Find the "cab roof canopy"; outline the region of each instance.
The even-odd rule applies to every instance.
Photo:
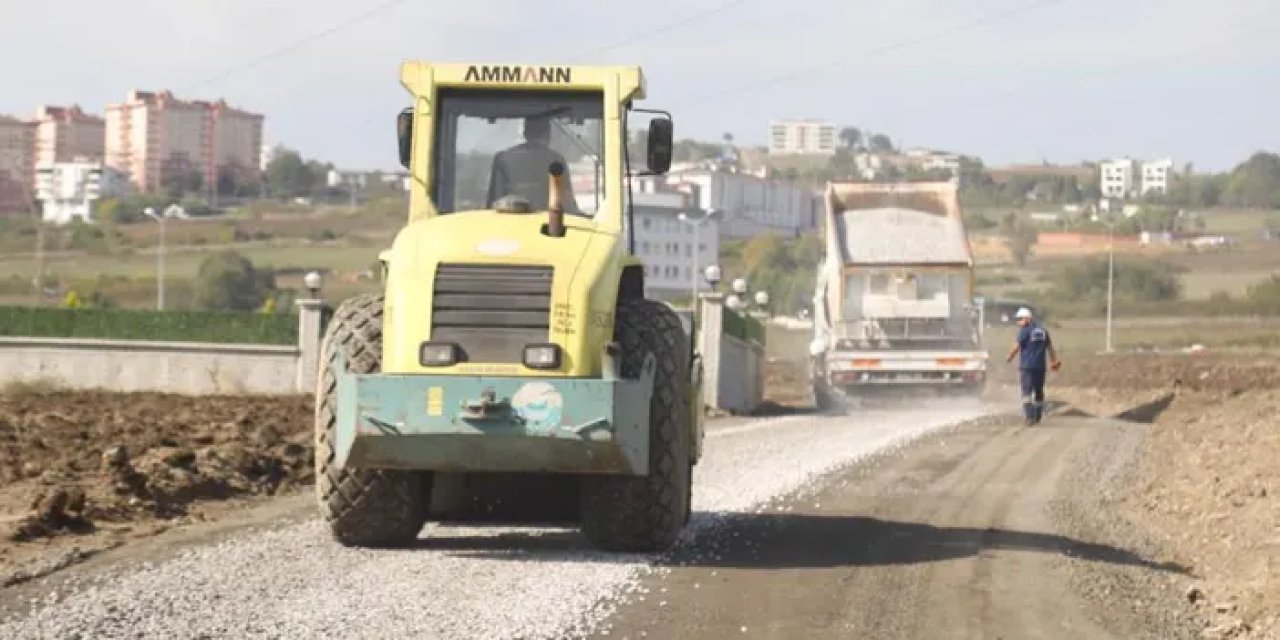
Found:
[[[422,61],[406,61],[401,64],[401,79],[406,88],[419,95],[424,95],[421,90],[434,86],[465,87],[499,89],[590,90],[617,91],[618,100],[643,99],[645,86],[642,70],[637,66],[592,66],[500,63],[437,63]]]

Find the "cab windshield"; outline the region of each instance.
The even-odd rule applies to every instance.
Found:
[[[500,200],[511,196],[528,201],[534,211],[547,209],[550,166],[557,161],[565,166],[562,201],[566,213],[587,216],[595,214],[603,197],[603,101],[601,92],[581,92],[441,90],[435,140],[433,199],[440,214],[491,208]]]

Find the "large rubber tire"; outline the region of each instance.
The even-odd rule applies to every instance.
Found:
[[[837,406],[837,402],[833,395],[832,390],[824,383],[816,379],[812,385],[812,390],[815,409],[819,412],[829,412],[834,410]]]
[[[581,516],[583,533],[595,547],[608,551],[653,552],[665,550],[675,542],[688,518],[691,495],[691,415],[688,363],[688,339],[678,316],[665,304],[644,300],[633,300],[621,304],[616,315],[615,338],[621,349],[620,369],[623,377],[637,377],[648,353],[657,359],[650,407],[648,476],[612,475],[587,476],[583,479]]]
[[[323,339],[316,397],[315,442],[316,488],[320,511],[334,538],[344,545],[378,547],[402,546],[415,540],[425,521],[429,474],[396,470],[337,468],[334,451],[336,388],[336,356],[342,353],[348,372],[360,374],[376,373],[381,370],[383,311],[383,296],[362,295],[347,300],[337,309]]]

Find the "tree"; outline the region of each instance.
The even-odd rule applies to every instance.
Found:
[[[742,267],[752,293],[759,291],[768,291],[771,301],[770,306],[776,313],[787,314],[796,313],[812,296],[816,266],[822,255],[822,240],[816,235],[805,235],[797,239],[791,239],[775,233],[764,233],[753,238],[742,246],[741,253]],[[722,247],[722,260],[729,258],[733,251],[732,245],[727,244]]]
[[[186,159],[176,158],[165,163],[162,169],[160,184],[162,189],[170,199],[177,200],[189,193],[199,193],[203,185],[204,179],[199,169],[193,166]]]
[[[861,144],[862,140],[862,133],[858,128],[850,126],[845,126],[839,132],[839,136],[844,148],[850,151],[856,151]]]
[[[1271,315],[1280,315],[1280,276],[1273,275],[1267,280],[1251,286],[1247,290],[1246,299],[1255,312]]]
[[[309,195],[322,178],[323,174],[317,175],[315,163],[305,163],[298,152],[290,150],[280,150],[268,165],[265,176],[267,191],[271,196],[281,198],[295,198]]]
[[[1116,258],[1114,275],[1114,294],[1117,300],[1136,302],[1150,302],[1176,300],[1181,296],[1181,283],[1178,274],[1182,269],[1174,265],[1156,261]],[[1082,261],[1066,265],[1050,275],[1051,294],[1055,300],[1087,303],[1092,311],[1104,311],[1108,281],[1108,262],[1107,258],[1093,257]]]
[[[1238,206],[1280,208],[1280,154],[1260,152],[1255,154],[1232,171],[1227,182],[1225,200],[1230,204]]]
[[[872,134],[869,139],[870,150],[874,152],[887,153],[895,151],[891,138],[887,135],[883,134]]]
[[[1011,211],[1003,217],[1000,224],[1000,232],[1016,264],[1020,267],[1025,267],[1032,250],[1038,239],[1038,231],[1026,220]]]
[[[251,311],[258,309],[275,290],[274,279],[270,272],[257,270],[250,261],[234,251],[226,250],[208,257],[200,264],[194,283],[195,304],[201,309],[216,310]]]

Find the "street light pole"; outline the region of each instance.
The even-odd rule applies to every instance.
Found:
[[[144,210],[144,214],[152,219],[157,220],[160,226],[159,242],[157,249],[157,310],[163,311],[165,306],[165,228],[165,219],[167,216],[167,211],[157,214],[154,209],[149,207]]]
[[[1108,216],[1109,224],[1109,241],[1108,246],[1109,250],[1108,273],[1107,300],[1105,351],[1111,354],[1113,350],[1113,314],[1114,292],[1114,249],[1115,219],[1109,212]]]
[[[699,279],[702,275],[700,264],[700,230],[701,226],[714,218],[717,214],[716,209],[704,210],[704,215],[695,221],[686,213],[679,214],[678,220],[683,223],[691,225],[693,229],[692,267],[691,272],[691,304],[696,306],[699,288]]]

